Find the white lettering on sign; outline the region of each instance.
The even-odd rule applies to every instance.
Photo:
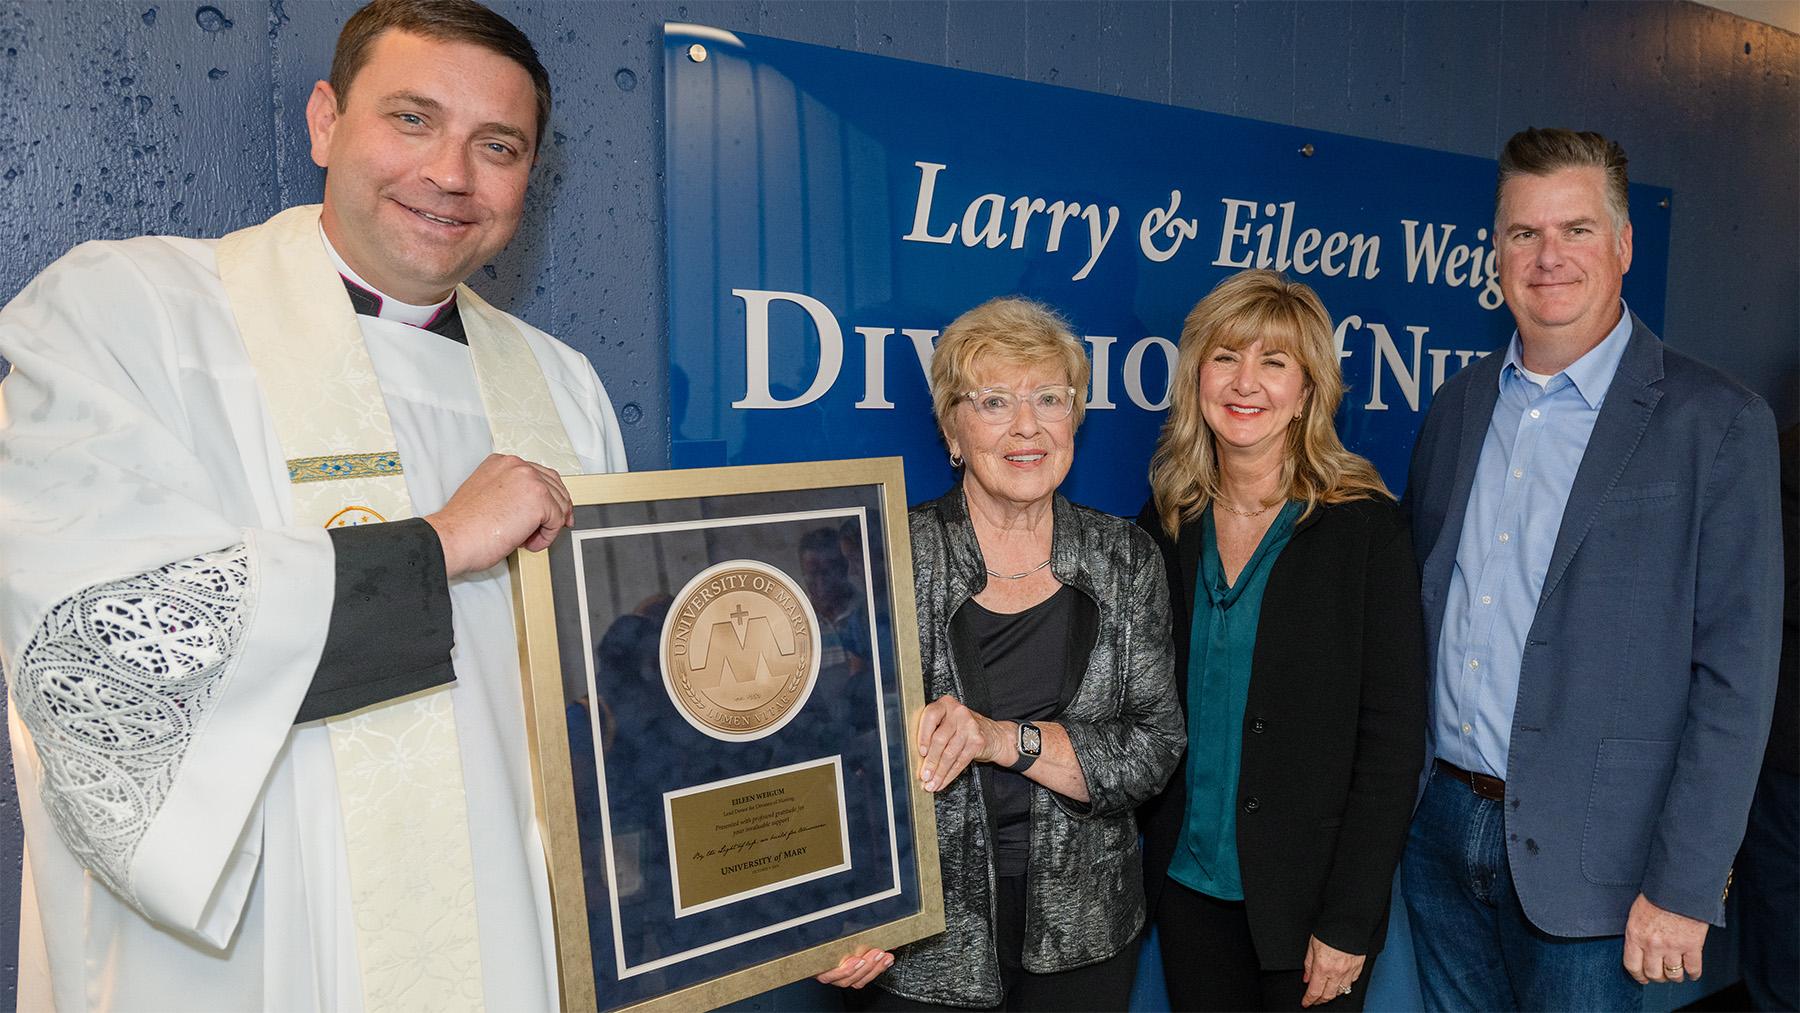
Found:
[[[1109,388],[1111,347],[1118,339],[1114,336],[1088,336],[1084,338],[1091,347],[1090,395],[1085,407],[1089,410],[1117,408],[1111,400]]]
[[[1173,383],[1167,384],[1161,397],[1153,401],[1145,395],[1142,380],[1142,364],[1144,356],[1150,347],[1161,349],[1166,362],[1167,374],[1171,381],[1176,374],[1176,366],[1179,354],[1178,347],[1168,339],[1156,336],[1148,336],[1132,346],[1128,352],[1124,363],[1123,380],[1127,395],[1135,405],[1147,411],[1165,411],[1171,402]]]
[[[880,328],[863,326],[854,329],[865,338],[865,373],[864,396],[854,407],[872,409],[890,409],[896,406],[886,398],[886,363],[885,340],[895,332],[894,328]],[[930,363],[938,330],[902,329],[900,333],[910,339],[922,373],[929,377]]]
[[[1343,317],[1333,335],[1340,359],[1348,359],[1353,353],[1346,347],[1348,333],[1354,329],[1367,330],[1372,340],[1371,355],[1374,360],[1369,381],[1370,395],[1363,408],[1368,411],[1385,411],[1390,407],[1383,396],[1384,370],[1413,412],[1419,411],[1422,381],[1424,377],[1422,358],[1428,358],[1430,365],[1430,392],[1434,393],[1447,378],[1447,364],[1451,356],[1457,357],[1458,369],[1474,358],[1486,357],[1487,352],[1436,348],[1424,350],[1423,343],[1430,327],[1421,325],[1407,325],[1403,328],[1411,338],[1410,351],[1403,350],[1386,324],[1372,321],[1366,323],[1360,315],[1353,314]]]
[[[804,293],[772,290],[732,289],[746,307],[744,396],[730,405],[740,409],[787,409],[805,406],[828,394],[839,381],[845,355],[844,327],[832,310],[819,300]],[[1371,360],[1368,395],[1360,406],[1366,411],[1386,411],[1400,400],[1416,413],[1426,392],[1435,392],[1455,369],[1489,353],[1469,349],[1425,348],[1430,326],[1410,324],[1396,327],[1353,314],[1344,317],[1333,334],[1338,358],[1348,360],[1360,352]],[[1161,336],[1144,336],[1126,347],[1122,358],[1115,355],[1118,336],[1086,335],[1092,369],[1086,407],[1091,410],[1116,410],[1113,394],[1115,381],[1131,404],[1144,411],[1159,412],[1169,408],[1180,353],[1177,343]],[[916,363],[921,378],[928,378],[939,329],[865,325],[852,328],[862,338],[863,368],[861,398],[855,402],[856,409],[890,409],[888,363],[890,340],[898,333],[912,353],[894,351],[907,366]],[[813,363],[810,374],[799,377],[806,387],[799,395],[776,397],[771,379],[775,346],[786,351],[779,361]],[[801,309],[800,326],[777,337],[772,335],[772,306],[785,303]],[[1160,357],[1163,388],[1154,394],[1145,388],[1145,363],[1154,353]]]
[[[1407,283],[1418,284],[1423,270],[1424,283],[1445,285],[1481,290],[1476,302],[1485,309],[1494,310],[1504,301],[1498,280],[1498,253],[1487,242],[1489,233],[1486,227],[1476,229],[1477,244],[1451,244],[1451,237],[1457,227],[1452,224],[1424,225],[1413,219],[1402,219],[1406,249]]]
[[[1181,200],[1181,190],[1171,190],[1169,205],[1166,209],[1152,208],[1141,221],[1139,233],[1139,246],[1146,258],[1157,263],[1165,262],[1175,256],[1183,242],[1198,236],[1198,220],[1193,218],[1182,219],[1177,216]]]
[[[1051,203],[1040,197],[1020,196],[1009,203],[1003,194],[992,192],[980,195],[966,205],[958,224],[946,224],[940,232],[932,231],[932,214],[938,176],[948,167],[943,163],[916,161],[920,174],[911,229],[900,238],[905,241],[993,249],[1009,244],[1011,249],[1024,249],[1035,216],[1048,218],[1042,247],[1047,254],[1060,251],[1065,229],[1072,219],[1080,219],[1087,227],[1087,257],[1070,280],[1081,281],[1087,277],[1108,245],[1120,218],[1120,208],[1059,200]],[[1010,208],[1010,230],[1006,211]]]
[[[950,170],[945,163],[917,160],[918,178],[910,227],[899,240],[985,251],[1060,253],[1067,238],[1071,246],[1085,245],[1084,255],[1071,280],[1085,281],[1108,250],[1122,214],[1137,216],[1136,243],[1122,242],[1114,258],[1139,256],[1146,265],[1172,264],[1191,241],[1199,256],[1214,253],[1210,266],[1231,269],[1272,269],[1303,279],[1322,278],[1371,281],[1383,276],[1382,248],[1404,247],[1405,278],[1396,284],[1434,286],[1470,293],[1481,308],[1494,312],[1505,304],[1498,280],[1498,258],[1487,227],[1476,228],[1459,242],[1457,224],[1428,221],[1425,215],[1389,218],[1374,230],[1331,229],[1309,223],[1299,200],[1246,196],[1221,196],[1216,248],[1200,217],[1181,215],[1185,191],[1178,186],[1154,191],[1169,194],[1165,204],[1086,202],[1025,194],[1013,196],[1000,186],[970,198],[938,201],[938,184]]]
[[[1218,253],[1212,266],[1272,269],[1304,276],[1317,272],[1331,278],[1346,274],[1352,278],[1375,279],[1379,274],[1380,237],[1362,233],[1324,232],[1316,228],[1306,228],[1296,237],[1293,232],[1297,203],[1293,201],[1261,204],[1262,225],[1253,225],[1260,215],[1257,201],[1221,198],[1225,207]],[[1348,261],[1341,258],[1348,251]]]
[[[742,399],[732,402],[732,407],[766,409],[799,407],[813,402],[831,389],[841,368],[844,353],[842,334],[836,318],[822,302],[803,293],[733,289],[732,294],[746,302],[746,393]],[[791,302],[806,311],[818,336],[819,360],[816,374],[803,394],[795,398],[780,400],[775,398],[770,388],[770,352],[769,311],[771,303],[777,300]]]

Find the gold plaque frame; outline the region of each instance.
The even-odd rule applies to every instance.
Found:
[[[874,618],[889,630],[893,682],[903,720],[896,729],[905,769],[886,771],[905,785],[898,791],[888,788],[889,834],[896,833],[891,814],[895,794],[907,800],[917,908],[890,920],[646,998],[611,1003],[599,993],[590,918],[569,733],[563,651],[557,626],[557,597],[573,590],[556,586],[549,550],[513,554],[511,568],[536,814],[546,854],[555,920],[562,1007],[566,1010],[621,1009],[641,1011],[710,1009],[824,972],[859,945],[887,949],[943,931],[944,919],[933,799],[920,785],[918,752],[910,744],[924,700],[901,461],[898,457],[570,477],[565,480],[578,510],[576,529],[559,535],[559,543],[569,542],[582,529],[582,507],[658,507],[741,495],[792,494],[861,488],[880,505],[880,525],[867,524],[866,537],[881,543],[863,562],[871,577],[877,565],[885,568],[886,614]],[[866,599],[879,610],[872,591]]]

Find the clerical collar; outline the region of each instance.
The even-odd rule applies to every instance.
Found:
[[[467,339],[456,303],[455,293],[435,304],[422,306],[405,303],[385,295],[368,283],[349,266],[334,248],[321,225],[320,235],[326,251],[344,282],[346,291],[357,314],[402,323],[434,333],[466,345]]]

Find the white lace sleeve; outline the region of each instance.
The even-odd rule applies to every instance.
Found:
[[[145,832],[165,800],[190,744],[221,690],[242,637],[252,589],[248,548],[238,545],[116,581],[95,585],[59,602],[44,619],[22,653],[13,682],[14,703],[32,735],[42,768],[41,798],[64,842],[78,859],[127,901],[142,908],[130,888],[131,863]]]

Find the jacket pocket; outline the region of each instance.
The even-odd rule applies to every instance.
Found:
[[[1676,496],[1680,490],[1678,483],[1671,481],[1660,481],[1636,485],[1614,487],[1603,502],[1610,503],[1617,503],[1664,499]]]
[[[1662,807],[1679,745],[1677,740],[1614,739],[1602,739],[1596,761],[1584,826],[1581,860],[1583,876],[1598,885],[1634,885],[1642,881],[1657,817]]]

